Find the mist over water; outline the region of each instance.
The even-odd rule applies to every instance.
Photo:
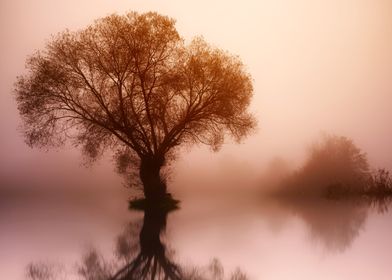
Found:
[[[115,171],[115,166],[110,151],[90,167],[84,165],[79,149],[69,145],[50,151],[31,149],[23,142],[18,112],[12,91],[16,76],[25,73],[25,59],[46,44],[52,35],[67,28],[74,30],[83,28],[98,18],[114,13],[154,11],[175,18],[178,32],[188,41],[200,34],[209,43],[239,56],[253,78],[254,94],[250,107],[258,122],[257,130],[240,144],[235,144],[228,138],[220,151],[216,153],[202,145],[183,147],[169,168],[168,191],[181,200],[180,209],[167,214],[165,227],[157,234],[166,249],[165,256],[183,269],[196,268],[210,277],[209,267],[214,259],[218,260],[224,270],[224,279],[229,279],[238,267],[250,279],[367,279],[390,279],[392,272],[389,262],[392,250],[392,227],[388,201],[381,203],[367,200],[281,199],[265,196],[293,172],[301,170],[308,158],[311,145],[327,134],[348,137],[366,155],[371,170],[378,168],[392,169],[392,110],[392,2],[386,0],[278,1],[157,1],[52,1],[2,0],[0,7],[0,279],[26,279],[26,268],[31,263],[55,263],[76,277],[75,263],[79,265],[90,248],[96,248],[105,260],[110,260],[118,237],[130,223],[138,223],[136,233],[129,237],[138,249],[145,212],[128,211],[128,199],[141,195],[141,190],[125,188],[123,179]]]

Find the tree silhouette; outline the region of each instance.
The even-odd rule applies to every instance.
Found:
[[[117,238],[115,249],[114,259],[108,259],[101,255],[96,249],[92,248],[85,254],[81,261],[77,266],[77,271],[78,279],[91,280],[133,280],[146,279],[189,280],[222,280],[226,279],[235,280],[248,280],[247,275],[238,267],[229,275],[225,279],[225,272],[221,263],[217,258],[213,258],[207,267],[202,266],[182,265],[174,260],[174,250],[168,250],[162,235],[165,231],[167,222],[167,217],[176,207],[163,209],[159,207],[154,207],[148,206],[143,210],[144,216],[142,223],[134,222],[130,222],[123,232]],[[26,271],[28,279],[35,280],[49,280],[74,279],[73,275],[64,270],[62,266],[43,262],[32,262],[27,266]]]
[[[165,279],[178,280],[183,279],[181,270],[179,266],[169,259],[167,255],[165,246],[160,237],[162,231],[164,231],[166,227],[167,216],[169,212],[168,210],[162,211],[156,208],[146,208],[144,211],[144,220],[142,228],[140,232],[139,239],[140,251],[132,260],[128,262],[111,277],[108,279],[115,280],[138,279]],[[130,253],[132,251],[126,252],[127,246],[124,251],[124,246],[130,243],[123,240],[134,237],[127,232],[125,232],[126,236],[119,235],[117,247],[117,256],[128,256],[123,252]]]
[[[366,154],[359,149],[351,140],[345,137],[337,136],[327,136],[318,143],[315,143],[311,148],[309,155],[302,167],[286,178],[281,185],[279,192],[288,193],[303,196],[307,196],[311,195],[332,197],[364,192],[368,185],[371,173],[370,172]]]
[[[247,111],[253,91],[251,78],[239,58],[219,49],[211,47],[199,37],[186,45],[175,29],[173,19],[150,12],[145,14],[129,13],[124,16],[112,15],[98,20],[86,28],[77,32],[64,31],[53,38],[42,51],[38,51],[27,60],[28,74],[18,77],[15,89],[17,104],[24,123],[23,129],[28,145],[42,148],[60,145],[68,139],[77,146],[81,146],[85,155],[93,161],[107,149],[114,151],[121,170],[126,171],[136,160],[146,199],[158,199],[166,194],[166,187],[160,175],[161,168],[173,155],[178,146],[185,143],[204,143],[217,150],[223,142],[225,134],[230,134],[237,142],[244,138],[255,125],[254,119]]]

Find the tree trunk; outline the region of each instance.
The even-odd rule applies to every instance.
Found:
[[[152,156],[150,157],[145,157],[141,159],[140,170],[140,177],[143,184],[143,188],[144,194],[146,199],[151,200],[158,200],[163,199],[166,195],[166,183],[162,179],[160,175],[160,170],[164,163],[164,157]]]

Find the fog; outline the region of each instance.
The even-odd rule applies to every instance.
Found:
[[[87,170],[81,166],[81,158],[72,146],[46,153],[26,147],[18,126],[20,122],[12,92],[16,76],[25,73],[25,59],[36,50],[42,48],[52,35],[67,28],[74,30],[85,27],[96,19],[112,13],[123,14],[128,11],[154,11],[177,19],[176,27],[187,42],[200,34],[209,43],[239,56],[253,77],[255,94],[250,108],[258,120],[258,130],[239,145],[233,144],[229,138],[220,152],[214,153],[202,146],[187,147],[180,153],[177,161],[172,167],[174,178],[189,178],[176,184],[178,188],[205,185],[230,185],[234,188],[250,183],[255,184],[262,171],[273,158],[280,157],[297,167],[303,160],[308,145],[324,133],[341,135],[352,139],[357,146],[368,154],[371,166],[392,168],[392,127],[389,122],[392,118],[392,80],[390,76],[392,72],[392,2],[385,0],[373,0],[291,1],[287,0],[261,1],[147,1],[97,1],[1,0],[0,8],[0,189],[9,189],[35,187],[39,185],[55,185],[59,188],[68,188],[72,185],[82,188],[82,177],[95,177],[101,188],[123,190],[109,157],[105,157],[97,166]],[[221,178],[219,184],[202,183],[201,179],[208,180],[208,175]],[[52,184],[48,178],[70,178],[70,183]]]

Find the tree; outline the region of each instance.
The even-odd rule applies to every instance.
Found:
[[[166,194],[166,187],[160,175],[160,171],[181,144],[202,142],[217,150],[223,142],[225,134],[229,134],[237,141],[243,139],[255,127],[255,120],[247,110],[253,91],[251,78],[239,58],[219,49],[211,47],[199,37],[186,45],[175,29],[173,19],[151,12],[145,14],[129,13],[124,16],[112,15],[98,20],[83,30],[72,32],[67,30],[52,38],[43,50],[37,52],[27,60],[28,73],[18,78],[15,88],[17,104],[24,123],[23,128],[27,145],[43,148],[60,145],[68,139],[77,146],[81,146],[84,154],[93,161],[107,149],[115,152],[120,169],[127,170],[128,165],[136,159],[145,197],[149,199],[159,198]]]
[[[332,135],[324,137],[319,143],[315,143],[311,148],[307,159],[302,167],[298,170],[283,183],[283,187],[288,187],[283,191],[287,191],[303,195],[322,195],[333,196],[354,193],[360,193],[365,190],[370,178],[369,166],[366,154],[359,149],[350,139],[345,137]]]

